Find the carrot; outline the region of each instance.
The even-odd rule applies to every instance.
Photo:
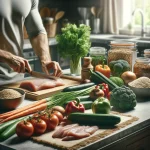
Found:
[[[10,116],[5,119],[4,119],[0,121],[0,124],[14,119],[29,115],[39,111],[41,111],[47,108],[48,104],[49,103],[44,103],[35,107],[33,107],[29,109],[27,109],[16,114]]]
[[[8,117],[16,114],[22,111],[24,111],[31,108],[35,107],[42,104],[46,103],[48,101],[45,99],[41,99],[43,100],[39,100],[38,102],[33,103],[21,108],[19,108],[15,110],[11,111],[1,114],[0,115],[0,120],[3,119],[7,118]]]

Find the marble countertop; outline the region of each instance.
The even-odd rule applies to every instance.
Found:
[[[137,131],[148,126],[150,126],[150,105],[150,98],[148,101],[138,102],[137,101],[137,105],[134,110],[129,111],[124,113],[125,114],[127,114],[138,117],[139,119],[140,120],[136,121],[129,125],[109,135],[102,139],[90,144],[85,147],[81,148],[82,149],[90,150],[93,149],[95,150],[103,147],[116,141]],[[0,143],[0,150],[5,150],[14,149],[21,150],[32,149],[41,150],[39,149],[48,150],[55,150],[52,147],[40,144],[37,143],[29,140],[24,141],[20,141],[19,138],[18,139],[16,135],[14,135],[7,140],[3,142]],[[32,103],[34,102],[29,100],[25,99],[21,105],[22,106],[24,106],[30,103]]]

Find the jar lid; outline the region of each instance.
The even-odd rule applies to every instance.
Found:
[[[100,54],[105,55],[106,51],[107,50],[103,47],[91,47],[90,50],[90,52],[88,53],[93,54]]]
[[[136,62],[143,63],[150,63],[149,59],[144,57],[137,57],[136,60]]]
[[[150,55],[150,49],[145,49],[144,52],[144,54]]]
[[[135,46],[136,44],[132,42],[120,41],[111,41],[110,44],[112,46]]]

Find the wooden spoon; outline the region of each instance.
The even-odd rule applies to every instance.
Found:
[[[50,9],[48,7],[44,7],[40,9],[40,14],[42,18],[49,17],[50,17]]]
[[[55,15],[55,22],[56,22],[61,18],[64,16],[65,12],[64,11],[60,11],[56,13],[58,14]]]
[[[94,7],[91,7],[91,12],[94,16],[95,18],[97,16],[97,12],[96,7],[92,6]]]
[[[97,18],[99,18],[102,11],[102,8],[98,8],[97,13]]]

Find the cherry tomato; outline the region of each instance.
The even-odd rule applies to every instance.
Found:
[[[42,134],[46,131],[47,127],[47,125],[45,121],[41,119],[37,119],[32,121],[34,129],[34,133],[37,134]]]
[[[17,133],[18,137],[23,138],[26,138],[24,139],[31,137],[32,136],[34,132],[34,128],[32,124],[30,122],[26,121],[22,121],[18,123],[16,127],[16,135]]]
[[[63,120],[63,116],[62,113],[61,113],[58,111],[53,111],[52,114],[56,115],[58,117],[59,121],[60,124]]]
[[[26,120],[29,122],[33,125],[36,120],[36,118],[32,117],[30,117]]]
[[[47,125],[47,129],[50,130],[54,130],[59,123],[59,120],[57,116],[53,114],[51,114],[49,118],[48,116],[48,120],[46,121]]]

